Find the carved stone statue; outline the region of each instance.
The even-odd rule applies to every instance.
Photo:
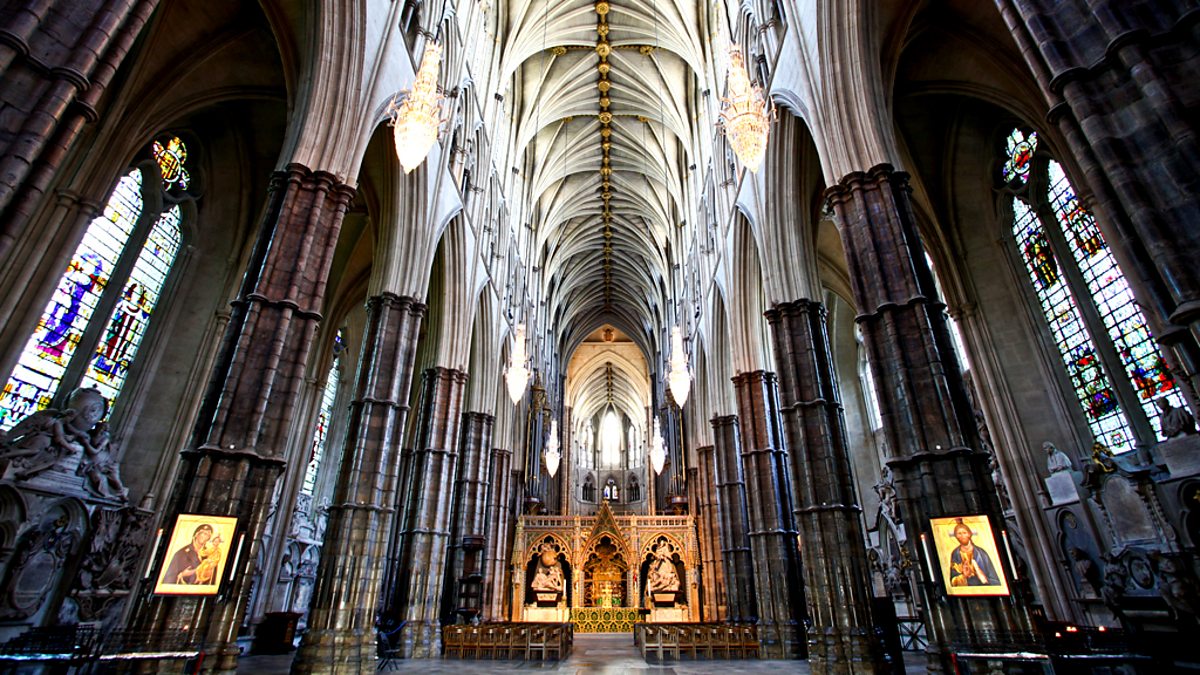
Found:
[[[107,402],[98,390],[89,388],[74,390],[68,401],[68,408],[63,410],[47,409],[36,412],[17,423],[0,442],[0,460],[13,469],[12,477],[19,481],[27,480],[53,467],[62,460],[85,453],[91,455],[97,452],[93,444],[99,442],[107,446],[107,432],[103,430],[94,439],[93,430],[107,412]]]
[[[1116,466],[1113,453],[1109,448],[1099,441],[1093,443],[1091,451],[1091,459],[1095,470],[1105,473],[1109,473],[1115,470]]]
[[[1167,398],[1161,398],[1156,402],[1161,413],[1161,432],[1164,438],[1170,439],[1186,435],[1193,435],[1197,433],[1195,420],[1187,409],[1174,407]]]
[[[1047,467],[1050,474],[1054,474],[1063,471],[1068,471],[1072,470],[1073,466],[1069,457],[1055,446],[1052,442],[1048,441],[1041,444],[1047,455]]]
[[[1183,615],[1195,617],[1200,612],[1200,601],[1197,601],[1198,589],[1194,578],[1187,572],[1186,568],[1174,555],[1154,553],[1152,558],[1156,564],[1159,578],[1158,585],[1158,592],[1178,619]]]
[[[897,507],[897,494],[889,467],[885,466],[880,469],[880,477],[878,482],[873,487],[879,498],[881,511],[894,523],[901,523]]]
[[[548,592],[561,592],[564,588],[564,575],[556,553],[551,545],[543,544],[540,549],[540,555],[538,565],[530,587],[535,591]]]
[[[663,592],[677,592],[680,587],[680,580],[674,564],[670,557],[670,547],[665,543],[660,543],[654,550],[655,559],[650,564],[647,574],[647,588],[650,593]]]
[[[996,455],[993,452],[989,457],[989,467],[991,470],[991,475],[995,489],[1003,510],[1008,511],[1012,511],[1012,506],[1010,497],[1006,483]]]
[[[128,490],[120,479],[118,463],[112,458],[110,437],[106,423],[100,422],[95,425],[90,436],[90,443],[84,446],[84,457],[76,473],[87,478],[86,487],[90,493],[103,498],[127,501]]]

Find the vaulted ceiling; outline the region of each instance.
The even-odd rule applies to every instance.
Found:
[[[521,105],[514,111],[516,156],[524,155],[534,243],[533,264],[540,269],[547,315],[560,353],[566,356],[591,332],[604,323],[615,326],[651,352],[658,348],[669,312],[664,304],[674,294],[670,288],[687,208],[686,180],[699,144],[696,109],[709,46],[702,34],[704,4],[685,0],[591,2],[587,0],[518,0],[509,5],[507,39],[501,63],[502,75],[510,78]]]

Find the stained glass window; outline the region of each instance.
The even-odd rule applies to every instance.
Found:
[[[124,382],[131,362],[136,354],[157,301],[179,247],[181,238],[180,226],[181,212],[179,206],[174,206],[158,218],[143,247],[113,311],[83,380],[83,386],[96,387],[108,400],[114,400]]]
[[[1060,164],[1051,160],[1046,163],[1047,186],[1044,202],[1039,195],[1016,196],[1012,200],[1014,219],[1012,234],[1088,424],[1096,439],[1117,453],[1133,449],[1135,440],[1129,416],[1140,415],[1155,422],[1160,414],[1153,402],[1166,396],[1178,408],[1185,404],[1127,283],[1091,214],[1081,203]],[[1021,187],[1028,183],[1037,136],[1014,131],[1006,146],[1008,157],[1001,174],[1007,185],[1019,177]],[[1139,401],[1122,401],[1111,378],[1123,376],[1132,384]],[[1102,325],[1089,324],[1079,303],[1094,307]],[[1104,360],[1110,342],[1120,363]],[[1033,204],[1049,206],[1043,219]],[[1097,340],[1107,340],[1102,351],[1097,348]],[[1082,285],[1072,287],[1073,281],[1082,278]],[[1027,144],[1027,153],[1018,146]]]
[[[334,360],[328,372],[323,391],[315,430],[313,436],[311,454],[301,485],[301,494],[312,496],[314,493],[318,474],[328,440],[329,427],[332,419],[337,394],[340,371],[340,359],[339,354],[343,345],[343,334],[340,329],[335,335]]]
[[[1019,198],[1013,197],[1014,220],[1013,233],[1040,304],[1093,434],[1115,452],[1131,449],[1132,433],[1105,371],[1096,355],[1095,345],[1082,319],[1079,308],[1058,267],[1044,229],[1032,209]]]
[[[90,221],[36,327],[0,393],[0,430],[11,428],[19,419],[49,406],[60,390],[72,389],[79,384],[98,387],[111,402],[118,395],[180,244],[181,211],[177,205],[160,214],[157,208],[146,214],[146,180],[163,179],[165,187],[186,187],[189,179],[185,166],[187,151],[183,141],[176,137],[151,146],[159,171],[136,168],[118,180],[100,216]],[[64,381],[70,372],[85,371],[81,381]],[[144,236],[146,242],[138,251],[128,246],[129,240],[141,241]],[[101,318],[96,312],[104,312],[105,326],[88,328]],[[84,359],[88,362],[71,369],[72,361]]]
[[[1033,155],[1037,147],[1037,135],[1035,131],[1027,135],[1016,128],[1009,136],[1006,143],[1006,149],[1008,157],[1003,169],[1003,178],[1006,184],[1016,181],[1020,185],[1025,185],[1028,181],[1031,168]]]
[[[1049,184],[1048,195],[1057,220],[1064,233],[1068,246],[1092,297],[1109,338],[1113,343],[1124,368],[1138,395],[1139,403],[1149,419],[1157,421],[1160,412],[1155,404],[1156,399],[1167,397],[1174,407],[1184,408],[1186,404],[1155,343],[1143,314],[1135,302],[1132,291],[1104,239],[1091,213],[1082,206],[1063,170],[1057,162],[1050,161],[1048,168]]]

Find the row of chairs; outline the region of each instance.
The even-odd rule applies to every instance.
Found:
[[[564,658],[570,653],[573,643],[573,625],[569,623],[504,622],[473,625],[452,625],[443,627],[444,658],[473,659],[529,660],[558,660]]]
[[[648,664],[689,659],[759,659],[759,643],[755,626],[714,623],[637,623],[635,627],[635,642]]]

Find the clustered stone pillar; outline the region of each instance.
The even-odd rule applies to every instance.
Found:
[[[715,479],[718,495],[718,518],[720,525],[720,541],[726,584],[727,620],[740,623],[757,621],[758,615],[755,593],[755,578],[748,533],[749,516],[747,512],[746,489],[742,470],[737,415],[715,416],[711,421],[714,432]]]
[[[277,480],[285,466],[286,435],[294,416],[313,339],[318,326],[326,282],[341,224],[354,192],[330,174],[293,164],[272,176],[267,207],[234,310],[198,416],[189,449],[184,451],[176,485],[165,509],[164,527],[170,527],[175,514],[194,513],[236,517],[242,550],[229,552],[236,561],[224,595],[191,597],[146,596],[135,611],[131,627],[158,634],[181,633],[203,644],[217,670],[235,670],[238,651],[235,638],[250,595],[249,587]],[[160,550],[158,561],[162,565],[170,552]]]
[[[0,259],[7,255],[45,193],[85,123],[97,121],[96,108],[128,52],[158,4],[158,0],[122,0],[115,2],[72,2],[69,11],[52,2],[14,3],[0,24],[0,105],[13,120],[24,120],[17,131],[0,143]]]
[[[506,572],[508,565],[512,508],[513,476],[511,465],[512,451],[502,448],[492,448],[490,487],[487,499],[488,538],[485,566],[485,586],[484,615],[487,620],[495,621],[505,619],[504,603],[507,596]]]
[[[924,253],[912,211],[907,175],[882,164],[865,173],[852,173],[826,192],[841,223],[844,244],[872,372],[882,396],[879,401],[902,517],[907,526],[908,546],[913,559],[920,561],[911,571],[918,576],[929,644],[927,651],[930,672],[953,672],[951,646],[970,649],[1000,642],[1018,649],[1038,643],[1023,581],[1015,582],[1005,554],[995,550],[994,563],[1003,567],[1016,592],[1000,597],[946,597],[939,574],[930,579],[927,570],[940,570],[940,563],[928,555],[934,548],[917,546],[921,536],[931,537],[929,518],[976,514],[988,516],[995,529],[1005,521],[988,466],[988,454],[981,452],[963,378],[955,357],[947,324]],[[999,529],[993,530],[998,547],[1004,545]]]
[[[440,608],[451,522],[452,488],[457,462],[462,399],[468,375],[462,371],[435,366],[424,372],[420,399],[417,432],[405,466],[401,493],[400,522],[394,567],[399,573],[384,613],[389,622],[403,622],[401,648],[406,658],[437,657],[441,652]]]
[[[787,456],[779,426],[775,375],[764,370],[736,374],[733,379],[738,402],[741,456],[746,487],[749,527],[748,533],[752,551],[757,604],[759,616],[758,629],[762,653],[765,658],[798,658],[804,656],[802,625],[797,616],[803,612],[803,604],[796,533],[792,518]]]
[[[442,615],[443,623],[452,622],[458,609],[477,612],[475,617],[482,613],[483,553],[487,540],[486,523],[487,495],[489,487],[492,431],[494,419],[491,415],[477,412],[463,413],[462,438],[450,551]],[[463,597],[464,591],[474,597]]]
[[[329,515],[306,630],[292,670],[297,673],[355,673],[373,668],[376,657],[374,628],[380,588],[395,518],[399,463],[420,327],[427,308],[412,298],[386,293],[368,299],[365,332],[334,496],[328,510]]]
[[[1080,0],[995,0],[1050,105],[1049,120],[1059,126],[1104,217],[1101,222],[1158,340],[1173,349],[1175,373],[1189,383],[1192,407],[1200,406],[1195,394],[1200,387],[1200,264],[1200,161],[1200,141],[1194,121],[1200,117],[1200,88],[1194,75],[1200,68],[1200,52],[1195,45],[1196,10],[1192,3],[1133,0],[1103,3],[1103,12]]]
[[[779,372],[781,415],[789,452],[795,499],[795,523],[800,533],[805,593],[810,624],[808,635],[809,662],[814,673],[860,673],[880,671],[882,652],[875,637],[871,611],[872,587],[861,517],[862,511],[855,492],[844,419],[826,327],[827,314],[822,304],[807,299],[777,305],[765,314],[771,326]]]
[[[710,445],[697,448],[699,465],[696,469],[696,482],[689,486],[689,493],[695,492],[696,509],[695,514],[700,534],[699,539],[703,585],[702,584],[704,621],[720,621],[726,619],[725,580],[721,562],[718,529],[718,506],[716,496],[716,472],[715,447]]]

